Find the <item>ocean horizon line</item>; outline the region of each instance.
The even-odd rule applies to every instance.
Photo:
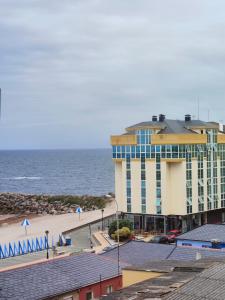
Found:
[[[83,148],[31,148],[23,149],[25,148],[15,149],[0,149],[0,153],[2,151],[70,151],[87,150],[111,150],[111,148],[110,147],[106,148],[107,147],[103,148],[95,148],[97,147],[91,148],[85,148],[81,147]]]

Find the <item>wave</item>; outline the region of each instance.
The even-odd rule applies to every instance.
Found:
[[[41,180],[42,178],[43,177],[29,176],[31,177],[27,176],[20,176],[16,177],[4,178],[1,179],[12,180]]]

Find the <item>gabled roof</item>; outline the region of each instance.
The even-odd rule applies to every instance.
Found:
[[[34,265],[14,270],[8,271],[0,272],[0,299],[27,300],[45,299],[49,297],[52,297],[76,290],[77,289],[99,282],[101,274],[101,280],[104,280],[118,276],[117,262],[116,263],[101,256],[93,254],[82,254],[48,261]]]
[[[225,252],[219,249],[214,249],[200,248],[196,248],[180,246],[181,247],[176,247],[167,260],[191,261],[196,260],[197,254],[200,254],[202,258],[210,259],[213,258],[220,258],[225,259]]]
[[[207,224],[202,226],[188,232],[177,237],[177,240],[185,239],[186,240],[205,241],[206,241],[210,242],[211,240],[216,239],[220,240],[221,242],[225,242],[225,225],[223,224],[218,225],[216,224]]]
[[[210,128],[218,129],[218,124],[210,122],[206,122],[199,120],[184,121],[180,120],[165,119],[163,122],[155,121],[148,121],[139,123],[126,128],[127,131],[130,132],[139,128],[157,128],[160,130],[159,134],[168,134],[172,133],[177,134],[191,134],[196,133],[192,130],[196,128],[201,128],[212,129]]]
[[[175,246],[173,245],[156,244],[143,242],[131,241],[121,246],[119,250],[120,252],[120,261],[128,265],[141,265],[147,262],[152,261],[164,259],[167,259],[172,251],[174,250]],[[116,248],[100,255],[106,257],[111,258],[112,260],[117,261],[117,248]]]
[[[198,261],[186,262],[172,261],[174,262],[162,261],[158,261],[153,263],[147,264],[148,272],[155,268],[154,265],[158,268],[158,272],[164,273],[161,276],[146,280],[122,289],[104,297],[101,299],[110,300],[129,300],[136,299],[134,300],[153,299],[164,299],[165,296],[177,289],[192,279],[201,272],[212,265],[212,262],[208,263]],[[165,271],[162,270],[165,269]]]
[[[167,296],[162,299],[168,300],[201,300],[205,299],[212,300],[220,300],[225,299],[225,263],[215,263],[215,264],[201,273],[196,276],[190,281],[175,291],[171,293]]]

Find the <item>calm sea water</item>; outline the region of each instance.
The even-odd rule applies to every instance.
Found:
[[[0,192],[15,192],[39,194],[72,194],[81,195],[85,194],[96,195],[102,195],[110,192],[114,192],[114,170],[111,158],[111,149],[99,149],[97,150],[43,150],[21,151],[0,151]]]

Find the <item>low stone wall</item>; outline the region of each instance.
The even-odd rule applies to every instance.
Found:
[[[33,214],[37,214],[41,215],[46,214],[50,214],[54,215],[58,214],[73,213],[75,212],[77,207],[81,206],[83,209],[85,211],[104,208],[107,203],[113,199],[113,198],[103,196],[101,197],[96,197],[87,195],[85,196],[69,196],[64,195],[60,196],[40,195],[34,195],[11,193],[0,193],[0,215],[14,214],[19,215],[24,214],[28,215]]]

